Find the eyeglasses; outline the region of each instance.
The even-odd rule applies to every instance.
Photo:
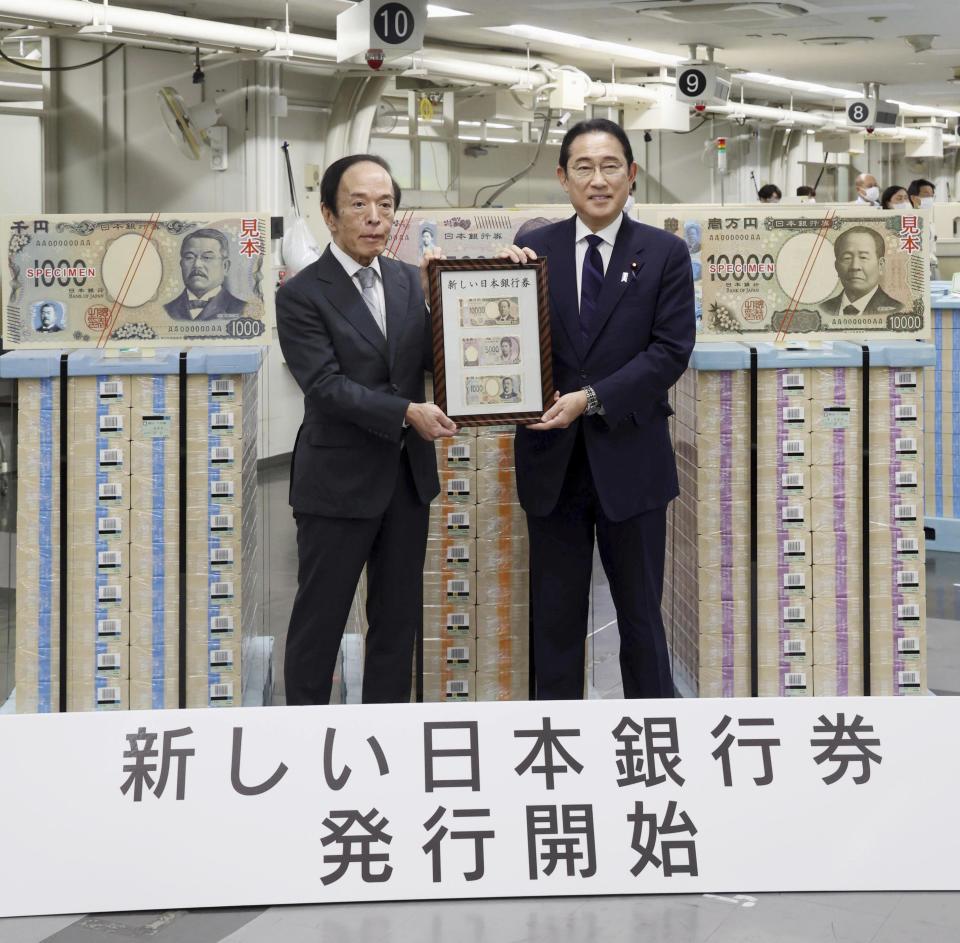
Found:
[[[598,170],[605,179],[610,180],[616,180],[625,176],[627,172],[627,168],[624,164],[616,163],[609,163],[597,166],[583,164],[574,166],[569,172],[569,175],[580,181],[586,181],[592,179]]]

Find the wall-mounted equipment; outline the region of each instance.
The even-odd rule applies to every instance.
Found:
[[[211,137],[211,132],[221,116],[216,100],[188,108],[180,94],[172,87],[166,86],[158,89],[158,98],[164,123],[171,138],[185,157],[192,160],[199,160],[202,150],[209,149],[215,154]],[[223,133],[214,132],[220,158],[220,165],[212,165],[215,170],[226,170],[226,128],[222,128]]]
[[[426,0],[363,0],[337,15],[337,63],[366,64],[378,70],[385,62],[419,52],[423,47],[427,9]]]

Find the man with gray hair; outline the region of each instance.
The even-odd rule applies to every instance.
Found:
[[[197,230],[185,237],[180,247],[180,267],[185,288],[183,292],[163,307],[172,319],[187,321],[205,321],[239,317],[244,313],[245,302],[230,293],[224,283],[230,268],[229,242],[225,234],[220,230],[210,228]]]
[[[877,179],[871,174],[867,172],[858,175],[855,179],[854,183],[857,196],[855,204],[879,207],[881,194],[879,185]]]

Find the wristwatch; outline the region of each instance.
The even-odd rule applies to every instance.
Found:
[[[601,405],[598,397],[592,386],[586,386],[581,389],[587,395],[587,407],[585,411],[585,415],[593,415],[600,411]]]

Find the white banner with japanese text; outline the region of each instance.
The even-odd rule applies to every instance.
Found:
[[[956,732],[960,724],[960,699],[931,697],[567,702],[209,710],[29,715],[0,718],[0,808],[4,810],[0,916],[248,905],[450,898],[689,892],[960,889]]]

